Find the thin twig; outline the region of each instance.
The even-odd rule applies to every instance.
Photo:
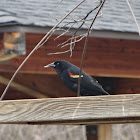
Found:
[[[84,33],[81,38],[80,36],[80,38],[79,37],[78,35],[78,37],[74,37],[70,38],[70,40],[75,38],[75,39],[75,40],[70,42],[71,43],[64,44],[66,45],[61,46],[61,48],[63,48],[69,45],[74,44],[77,42],[81,41],[85,36],[86,38],[86,35]],[[77,41],[76,38],[78,38],[80,39],[78,39]]]
[[[36,50],[40,48],[42,46],[47,42],[54,32],[56,30],[51,30],[53,31],[49,33],[47,37],[44,41],[45,42],[42,42],[37,48],[36,46]]]
[[[71,17],[73,21],[74,22],[69,22],[64,25],[63,26],[56,29],[54,30],[61,30],[65,32],[63,32],[58,36],[53,40],[55,40],[59,38],[65,34],[69,32],[70,32],[70,30],[76,23],[79,24],[77,23],[82,22],[80,26],[78,28],[73,34],[73,36],[64,42],[60,44],[56,45],[58,46],[56,47],[61,46],[61,48],[68,46],[70,46],[70,58],[72,56],[72,52],[75,46],[76,42],[79,42],[80,41],[88,35],[86,34],[85,34],[78,36],[76,35],[79,30],[79,28],[80,30],[82,26],[85,25],[88,27],[86,28],[89,28],[88,25],[86,25],[86,21],[88,20],[86,20],[90,14],[98,8],[99,8],[100,4],[101,6],[102,0],[100,0],[99,4],[94,8],[88,12],[84,18],[76,20],[72,17]],[[50,53],[47,55],[60,54],[65,53],[69,52],[69,51],[65,51],[63,52]],[[66,27],[67,25],[71,24],[73,24],[66,30],[62,28]],[[98,16],[99,18],[99,13]],[[93,21],[93,18],[92,19]]]
[[[89,34],[94,23],[96,19],[104,4],[106,0],[104,0],[101,4],[100,8],[99,9],[92,22],[88,30],[85,42],[82,55],[80,69],[78,81],[78,89],[77,96],[80,96],[80,88],[81,76],[83,65],[84,60],[87,46]]]
[[[79,27],[75,32],[74,34],[76,35],[76,33],[77,33],[80,28],[81,30],[81,28],[85,22],[85,21],[90,14],[98,8],[99,8],[100,4],[101,6],[102,0],[100,0],[99,6],[98,4],[95,8],[88,12],[86,16],[82,19],[83,21],[81,25]]]
[[[70,52],[70,49],[62,52],[49,53],[48,55],[61,54],[65,53]]]
[[[77,20],[76,20],[72,18],[74,21],[75,22],[70,22],[65,24],[64,26],[60,27],[60,29],[63,29],[66,25],[71,24],[72,24],[71,27],[69,27],[66,31],[64,30],[66,32],[64,32],[60,35],[55,38],[56,39],[57,39],[66,33],[67,30],[68,33],[72,26],[79,22],[82,22],[80,26],[78,28],[73,34],[73,36],[66,41],[62,43],[57,45],[57,46],[61,46],[61,48],[68,46],[70,46],[70,53],[71,51],[70,57],[72,56],[72,52],[75,46],[75,43],[80,41],[87,36],[87,33],[79,36],[76,35],[79,30],[79,28],[80,30],[82,26],[85,25],[88,27],[86,28],[90,28],[86,25],[86,21],[88,20],[86,20],[90,14],[98,8],[99,8],[100,4],[101,6],[102,0],[100,0],[99,4],[94,8],[88,12],[84,18]],[[51,55],[54,54],[61,54],[62,52],[59,53],[59,52],[55,53],[51,53]],[[69,51],[64,51],[64,53],[66,53]],[[98,16],[99,18],[99,13]],[[93,18],[92,19],[93,21]]]
[[[74,24],[73,24],[66,30],[61,28],[58,30],[63,30],[65,32],[62,33],[53,40],[55,40],[59,38],[69,32],[69,31],[72,27]]]
[[[83,0],[77,5],[66,15],[51,29],[41,40],[34,48],[25,59],[20,65],[13,75],[5,89],[1,96],[0,100],[2,100],[4,97],[11,83],[14,79],[17,74],[24,64],[28,59],[34,52],[43,42],[43,44],[47,41],[45,39],[49,36],[56,27],[67,17],[78,7],[86,0]]]
[[[137,21],[133,11],[130,4],[128,0],[126,0],[128,6],[130,10],[134,20],[138,30],[139,35],[140,37],[140,28]]]
[[[61,46],[60,47],[62,48],[72,44],[76,44],[75,43],[80,41],[88,34],[86,33],[75,37],[73,37],[73,36],[65,41],[65,42],[58,44],[57,47]],[[75,39],[80,38],[77,40]],[[73,40],[75,41],[72,41]]]
[[[92,19],[94,18],[90,19],[87,20],[88,16],[94,11],[98,8],[99,8],[100,4],[101,6],[102,0],[100,0],[100,3],[93,9],[88,12],[84,18],[76,20],[72,17],[71,17],[73,21],[74,22],[66,22],[66,24],[61,27],[61,29],[64,28],[70,24],[72,24],[71,27],[68,28],[68,32],[71,28],[72,27],[77,23],[77,24],[81,22],[83,22],[81,24],[76,30],[73,34],[73,39],[75,37],[77,33],[81,28],[83,25],[87,26],[87,28],[90,28],[86,25],[86,21],[94,20]],[[61,35],[56,38],[56,39],[62,36],[63,35]],[[102,15],[103,14],[99,15],[98,17]],[[96,0],[95,2],[97,2]],[[65,22],[64,21],[64,23],[65,23]],[[64,33],[65,35],[65,32]],[[62,34],[63,34],[63,33],[62,32]]]

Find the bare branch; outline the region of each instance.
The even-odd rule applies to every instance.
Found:
[[[62,52],[49,53],[48,55],[61,54],[65,53],[70,52],[70,49]]]
[[[100,0],[100,1],[99,5],[98,5],[93,9],[89,12],[88,12],[86,16],[82,19],[83,21],[81,25],[79,27],[75,32],[74,34],[76,34],[77,33],[79,29],[82,29],[80,28],[84,25],[85,21],[90,14],[98,8],[99,8],[100,4],[101,6],[102,0]]]
[[[46,41],[46,37],[47,39],[48,37],[59,24],[63,22],[62,21],[68,17],[76,8],[77,10],[77,6],[78,7],[86,0],[83,0],[77,5],[67,14],[52,28],[41,40],[34,48],[25,59],[20,65],[13,75],[5,89],[1,96],[0,100],[2,100],[4,97],[11,83],[14,79],[17,74],[24,64],[34,52],[39,46],[40,48],[40,45],[45,43],[48,39]]]
[[[77,42],[81,41],[84,37],[86,37],[87,33],[76,37],[73,37],[67,40],[71,40],[71,42],[70,43],[65,44],[63,46],[61,46],[61,48],[67,47],[65,47],[72,44],[75,44]],[[75,40],[73,42],[72,39],[74,39],[75,38]],[[78,41],[77,38],[79,38]],[[81,37],[80,36],[81,36]],[[79,37],[80,37],[80,38]]]
[[[74,24],[72,24],[67,30],[60,28],[58,29],[65,31],[63,33],[58,36],[53,40],[55,40],[59,38],[69,32],[69,31],[72,27]]]
[[[68,32],[70,32],[70,30],[74,25],[80,23],[78,22],[82,22],[80,26],[78,28],[73,34],[73,36],[64,42],[60,44],[56,45],[58,46],[56,47],[61,46],[61,48],[65,47],[70,45],[70,50],[71,54],[70,57],[72,56],[72,52],[75,46],[76,42],[78,42],[82,40],[83,38],[87,36],[87,33],[79,36],[76,35],[78,31],[82,28],[83,25],[87,26],[87,28],[89,28],[87,24],[86,25],[86,21],[89,21],[89,19],[87,19],[90,14],[98,8],[99,8],[100,4],[101,6],[102,0],[100,0],[99,4],[93,9],[88,12],[84,18],[76,20],[70,15],[73,21],[74,22],[68,22],[64,25],[61,27],[60,26],[60,30],[61,30],[65,31],[62,33],[53,40],[55,40],[59,38]],[[68,26],[70,24],[73,24],[66,30],[62,28],[64,28]],[[101,16],[102,14],[102,11],[100,11],[101,13],[100,15],[98,13],[98,17]],[[51,54],[55,54],[55,53],[51,53]],[[57,54],[58,54],[58,52],[56,53]]]
[[[69,52],[71,53],[70,56],[71,57],[72,56],[72,52],[75,46],[75,43],[80,41],[81,40],[85,37],[86,37],[86,33],[84,36],[83,34],[82,37],[80,39],[76,40],[75,36],[73,39],[73,37],[68,39],[68,40],[64,42],[67,42],[71,40],[71,42],[66,44],[60,47],[62,48],[66,46],[70,45],[70,49],[66,51],[61,52],[49,53],[48,55],[61,54]],[[78,37],[79,37],[79,36],[78,35]],[[73,40],[74,40],[74,41],[73,42]],[[64,43],[63,42],[63,44],[64,44]],[[80,36],[81,36],[81,35],[80,35]]]
[[[128,0],[126,0],[128,6],[130,10],[134,20],[138,30],[139,35],[140,37],[140,28],[137,21],[133,11],[130,4]]]
[[[85,42],[83,50],[83,54],[82,55],[80,69],[78,81],[78,87],[77,96],[80,96],[80,86],[81,76],[83,65],[84,60],[87,46],[88,40],[89,35],[93,25],[96,19],[104,4],[106,0],[104,0],[101,4],[99,9],[92,22],[89,29],[88,30]]]

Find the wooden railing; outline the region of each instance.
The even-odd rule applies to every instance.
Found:
[[[7,123],[11,124],[12,123],[20,124],[24,123],[39,124],[96,124],[111,123],[109,124],[116,123],[117,123],[140,122],[140,95],[138,94],[134,94],[132,95],[118,95],[98,96],[78,97],[56,98],[49,98],[39,99],[17,100],[6,100],[0,101],[0,123],[2,124]]]

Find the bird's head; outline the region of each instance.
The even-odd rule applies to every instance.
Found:
[[[55,68],[56,72],[59,73],[60,73],[67,69],[71,67],[72,64],[66,61],[62,60],[58,60],[45,66],[43,67],[46,68],[51,67]]]

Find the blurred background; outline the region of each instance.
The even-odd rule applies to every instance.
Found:
[[[88,45],[84,62],[83,69],[86,72],[97,79],[102,86],[112,95],[121,94],[136,94],[140,93],[140,62],[140,38],[138,34],[137,28],[127,4],[126,1],[121,0],[115,1],[111,0],[107,0],[99,16],[96,20],[88,41]],[[83,35],[86,33],[97,10],[90,14],[81,28],[80,26],[82,22],[79,22],[80,19],[84,19],[101,1],[97,1],[87,0],[59,25],[47,42],[43,43],[41,47],[36,50],[19,72],[8,90],[4,100],[10,100],[42,98],[71,97],[78,95],[66,88],[57,75],[54,69],[50,68],[44,70],[44,66],[57,60],[66,60],[80,67],[82,52],[84,44],[84,38],[77,42],[71,53],[69,46],[64,47],[60,44],[70,39],[74,34]],[[13,1],[9,0],[1,0],[0,3],[1,7],[0,8],[0,93],[1,95],[10,79],[17,68],[30,52],[48,31],[65,15],[81,1],[79,0],[75,0],[71,1],[67,0],[60,1],[42,0],[38,1],[34,0],[25,0],[27,1],[17,0]],[[140,124],[124,124],[102,125],[97,126],[95,125],[86,126],[82,125],[72,126],[28,125],[0,125],[0,140],[16,140],[20,139],[39,140],[57,140],[61,139],[70,140],[127,140],[138,140],[140,136]],[[139,25],[140,25],[140,1],[136,0],[131,0],[130,3]],[[54,54],[57,52],[61,52],[58,54]]]

